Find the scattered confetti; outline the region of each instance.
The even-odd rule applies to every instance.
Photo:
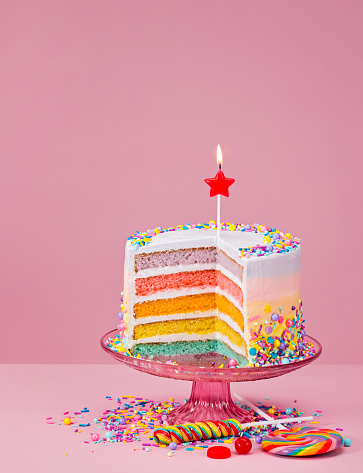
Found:
[[[162,431],[168,426],[167,417],[169,412],[180,404],[170,397],[164,402],[158,402],[144,398],[129,396],[122,396],[114,400],[116,406],[111,409],[107,409],[98,415],[94,416],[93,420],[78,426],[82,427],[98,427],[100,434],[86,432],[89,438],[83,439],[83,443],[92,445],[99,444],[106,446],[112,443],[124,443],[141,442],[141,449],[135,447],[134,451],[147,452],[155,448],[164,448],[168,445],[157,444],[153,435],[156,430]],[[273,419],[278,419],[287,427],[296,426],[296,422],[284,423],[284,417],[300,417],[303,413],[294,407],[281,408],[274,405],[266,405],[258,400],[259,407],[270,414]],[[186,447],[188,452],[206,449],[213,443],[231,444],[234,436],[230,435],[225,437],[213,439],[203,442],[195,441],[178,444],[169,443],[169,449],[178,447],[178,449]],[[251,427],[243,430],[243,436],[260,443],[262,438],[278,428],[275,424],[271,426],[263,426]],[[252,414],[252,421],[258,422],[265,420],[242,403],[237,403]],[[48,417],[46,421],[54,424],[53,417]],[[79,428],[72,430],[76,433],[83,433]],[[58,425],[64,425],[63,420]],[[265,397],[266,402],[270,397]],[[336,430],[344,430],[340,428]]]

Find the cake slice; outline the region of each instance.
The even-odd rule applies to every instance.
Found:
[[[221,231],[219,238],[212,225],[191,225],[133,235],[126,244],[124,284],[124,323],[122,327],[123,344],[132,354],[150,358],[154,356],[214,352],[237,360],[240,367],[248,363],[253,366],[288,361],[299,354],[304,336],[300,297],[300,249],[299,240],[262,226],[227,225],[226,229]]]

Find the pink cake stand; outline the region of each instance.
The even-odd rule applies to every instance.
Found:
[[[127,356],[122,353],[115,352],[106,345],[109,338],[116,338],[118,331],[112,330],[104,335],[100,341],[102,348],[115,359],[135,369],[152,375],[180,380],[193,381],[191,396],[185,404],[170,411],[168,415],[168,423],[172,425],[205,420],[220,420],[234,418],[242,422],[249,422],[253,419],[250,412],[237,406],[231,398],[230,383],[261,380],[281,376],[303,367],[315,360],[321,355],[322,348],[319,342],[310,336],[306,337],[308,342],[314,346],[315,354],[305,359],[284,365],[270,366],[255,368],[219,368],[220,364],[227,365],[229,360],[218,354],[190,355],[181,355],[170,357],[154,357],[152,361]],[[177,361],[177,366],[166,362],[170,360]],[[212,361],[215,365],[211,366]]]

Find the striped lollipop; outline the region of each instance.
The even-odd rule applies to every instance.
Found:
[[[267,451],[276,454],[290,456],[306,456],[315,455],[332,451],[342,446],[344,441],[342,435],[337,431],[326,429],[312,429],[308,427],[299,427],[288,430],[277,430],[262,438],[262,447]]]
[[[153,434],[155,443],[167,445],[173,442],[178,444],[187,442],[222,438],[225,437],[239,435],[242,431],[242,427],[238,420],[234,419],[229,419],[222,421],[208,421],[169,426],[155,429]]]

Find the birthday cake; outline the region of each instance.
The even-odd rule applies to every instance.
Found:
[[[159,227],[143,233],[137,232],[129,238],[126,244],[123,299],[119,316],[122,320],[118,327],[125,351],[132,356],[149,358],[187,354],[218,353],[236,361],[239,366],[258,366],[290,363],[306,355],[310,345],[304,340],[305,335],[300,296],[300,240],[263,225],[223,224],[218,236],[215,221],[205,224],[191,224],[163,229]]]

